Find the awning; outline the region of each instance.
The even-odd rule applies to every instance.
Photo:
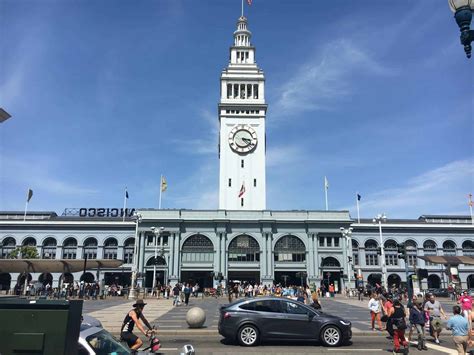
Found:
[[[0,272],[5,273],[10,273],[17,272],[21,273],[26,271],[30,273],[45,273],[43,272],[52,273],[72,273],[82,271],[84,268],[84,260],[78,259],[73,260],[69,259],[0,259]],[[97,269],[117,268],[124,264],[122,260],[97,259],[87,259],[86,270]]]
[[[417,257],[424,260],[435,264],[454,265],[464,264],[469,265],[474,265],[474,257],[466,256],[419,256]]]

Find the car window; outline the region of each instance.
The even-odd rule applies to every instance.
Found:
[[[240,305],[239,307],[240,309],[249,310],[255,310],[255,306],[256,302],[251,302],[249,303],[245,303]]]
[[[295,303],[284,301],[282,303],[282,308],[284,313],[293,314],[303,314],[305,315],[309,313],[307,309],[302,306]]]
[[[281,312],[280,308],[279,301],[273,300],[259,300],[254,302],[253,302],[255,309],[254,308],[255,311],[266,312],[279,313]]]
[[[120,355],[131,354],[128,350],[118,342],[106,331],[102,329],[102,331],[92,334],[85,339],[95,352],[98,355],[110,355],[108,354]]]

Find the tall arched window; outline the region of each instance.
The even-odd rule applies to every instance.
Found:
[[[288,235],[290,236],[285,236],[279,239],[275,245],[274,252],[274,261],[281,262],[304,262],[306,259],[306,249],[304,243],[300,239],[295,236]]]
[[[247,235],[241,235],[234,238],[231,242],[228,249],[229,255],[228,260],[232,262],[253,262],[260,261],[260,248],[258,242],[254,238]]]
[[[474,257],[474,242],[469,240],[464,242],[463,241],[462,247],[464,256],[469,256]]]
[[[454,242],[449,240],[443,243],[443,252],[444,256],[455,256],[456,254],[456,246]]]
[[[104,259],[117,259],[118,249],[118,243],[116,238],[108,238],[104,243]]]
[[[353,265],[359,265],[359,244],[356,240],[352,239],[352,249],[353,261]]]
[[[135,243],[135,238],[129,238],[125,241],[124,246],[124,263],[127,264],[132,264],[133,262],[133,258]]]
[[[214,247],[212,241],[207,237],[201,234],[197,234],[190,237],[186,239],[182,247],[182,262],[213,262],[214,258]]]
[[[44,259],[55,259],[56,257],[56,249],[57,243],[56,239],[52,237],[47,237],[43,243],[42,250],[42,256],[40,256]]]
[[[1,250],[1,257],[2,259],[6,259],[9,258],[10,253],[13,252],[16,247],[16,243],[15,239],[11,237],[8,237],[3,240]]]
[[[63,243],[63,254],[62,258],[65,259],[76,259],[77,253],[77,240],[71,237],[66,239]]]
[[[393,240],[389,240],[385,242],[384,247],[386,263],[386,265],[398,265],[398,252],[397,243]]]
[[[417,265],[417,245],[415,241],[411,240],[407,240],[405,243],[406,250],[407,254],[407,261],[408,265],[412,266],[413,265]]]
[[[367,240],[365,244],[365,251],[366,265],[368,266],[372,266],[379,265],[378,256],[377,250],[378,246],[377,242],[373,240]]]
[[[35,238],[31,237],[29,237],[25,239],[22,244],[24,246],[36,246],[36,242]]]
[[[87,255],[87,259],[97,259],[97,252],[98,244],[96,239],[92,237],[88,238],[84,241],[83,251],[84,250],[83,254],[83,258],[86,258]]]
[[[423,252],[424,256],[436,256],[437,254],[437,247],[436,243],[432,240],[428,240],[423,243]],[[424,261],[426,266],[430,266],[434,265],[434,264],[428,261]]]

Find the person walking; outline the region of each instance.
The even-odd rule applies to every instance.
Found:
[[[375,330],[375,320],[377,320],[378,328],[379,326],[379,331],[382,331],[381,315],[382,307],[381,302],[377,294],[373,293],[370,300],[369,299],[368,307],[370,311],[371,317],[371,327],[374,332]]]
[[[464,290],[462,294],[460,296],[458,300],[458,304],[459,303],[461,308],[462,314],[468,321],[470,330],[472,328],[471,317],[473,302],[472,296],[468,295],[468,294],[467,290]]]
[[[403,353],[406,354],[408,353],[408,343],[405,337],[405,331],[407,327],[405,318],[406,318],[405,308],[398,299],[394,299],[393,308],[391,308],[389,316],[390,323],[393,330],[393,344],[394,342],[393,354],[399,353],[401,349],[401,346],[403,346]]]
[[[434,337],[436,345],[440,343],[439,338],[440,332],[441,334],[442,328],[441,317],[447,319],[446,315],[439,301],[436,300],[434,295],[431,294],[428,301],[425,303],[424,310],[429,313],[430,327],[430,334]]]
[[[424,329],[425,325],[425,312],[423,308],[422,300],[416,300],[410,311],[409,322],[410,320],[411,327],[410,332],[413,328],[416,330],[418,337],[418,342],[417,346],[418,350],[428,350],[425,343]]]
[[[184,296],[185,300],[184,302],[186,306],[188,306],[189,300],[191,293],[191,288],[189,284],[189,282],[184,289]]]
[[[173,295],[173,306],[179,306],[180,299],[179,298],[180,293],[180,289],[178,284],[176,284],[173,289],[172,291]]]
[[[453,340],[457,351],[459,355],[465,355],[467,351],[468,344],[472,343],[470,339],[471,336],[469,330],[469,324],[467,319],[461,315],[461,307],[457,306],[453,306],[453,316],[449,320],[447,324],[447,329],[452,331]]]

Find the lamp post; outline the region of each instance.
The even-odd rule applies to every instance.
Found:
[[[164,231],[164,227],[157,228],[155,227],[151,227],[152,232],[153,232],[155,237],[154,244],[154,261],[153,274],[152,293],[156,286],[156,270],[158,251],[158,238],[162,233]]]
[[[348,283],[349,289],[351,286],[351,276],[352,268],[351,264],[352,256],[352,244],[351,239],[353,228],[350,228],[346,229],[342,227],[340,228],[342,236],[346,239],[347,247],[347,251],[348,255],[347,256],[348,260],[347,267]]]
[[[460,41],[464,48],[467,58],[471,58],[471,49],[472,51],[471,43],[474,39],[474,30],[470,30],[470,25],[472,18],[472,14],[474,10],[474,0],[447,0],[450,8],[454,14],[455,19],[460,29],[461,33],[460,37]]]
[[[386,264],[384,248],[382,230],[382,221],[385,222],[387,218],[385,214],[383,213],[384,214],[379,214],[373,219],[373,223],[378,223],[379,227],[380,246],[382,263],[382,271],[383,285],[386,289],[387,287],[387,275]]]
[[[139,249],[138,246],[139,242],[138,237],[138,228],[140,221],[141,223],[142,218],[141,214],[135,212],[133,217],[134,217],[136,225],[135,232],[134,254],[133,255],[132,275],[130,292],[129,297],[133,299],[134,297],[135,299],[135,288],[136,280],[138,269],[138,253]]]

